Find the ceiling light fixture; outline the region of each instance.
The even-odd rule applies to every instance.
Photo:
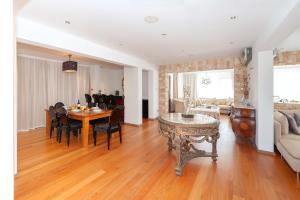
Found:
[[[167,36],[167,34],[165,33],[160,34],[163,36]]]
[[[70,24],[72,23],[68,20],[65,20],[65,24]]]
[[[230,19],[232,20],[236,20],[237,18],[237,16],[231,16]]]
[[[63,62],[62,70],[65,72],[76,72],[77,70],[77,62],[73,61],[71,61],[71,56],[73,55],[68,55],[69,57],[69,61]]]
[[[146,16],[144,19],[145,22],[150,23],[156,23],[160,20],[159,19],[157,16]]]

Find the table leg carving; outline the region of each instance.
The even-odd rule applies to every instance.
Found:
[[[176,135],[174,139],[175,147],[176,156],[177,160],[177,164],[175,169],[176,173],[177,176],[181,176],[182,174],[182,169],[184,162],[183,164],[182,149],[182,142],[179,135]]]
[[[168,138],[168,151],[171,152],[173,148],[173,144],[171,136],[169,137]]]

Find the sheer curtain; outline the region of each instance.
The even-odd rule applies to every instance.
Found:
[[[195,73],[181,73],[177,75],[178,89],[178,97],[182,97],[181,98],[185,95],[183,93],[183,89],[185,86],[189,86],[191,90],[191,98],[193,99],[197,98],[197,74]]]
[[[82,102],[85,102],[84,94],[89,92],[90,78],[89,67],[78,66],[78,71],[75,73],[66,73],[62,72],[62,61],[45,60],[38,58],[22,56],[17,56],[18,90],[18,130],[25,130],[45,126],[45,114],[44,109],[54,104],[59,101],[63,102],[66,105],[74,104],[77,98]]]
[[[228,69],[226,70],[201,71],[197,72],[178,73],[177,79],[178,87],[177,85],[178,91],[178,97],[183,99],[183,88],[186,84],[186,86],[190,86],[191,90],[191,97],[195,99],[196,98],[220,98],[218,99],[227,98],[233,98],[234,94],[234,84],[233,69]],[[203,78],[211,80],[209,84],[203,84],[202,82]]]

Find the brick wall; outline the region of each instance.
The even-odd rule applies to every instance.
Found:
[[[243,97],[248,98],[248,90],[247,73],[247,69],[241,62],[239,58],[233,57],[229,57],[227,58],[223,58],[211,59],[196,61],[190,63],[178,64],[164,65],[160,66],[159,73],[159,108],[160,114],[168,112],[168,94],[169,90],[168,85],[168,73],[192,72],[197,71],[202,71],[224,69],[234,69],[234,101],[237,105],[241,101]]]
[[[293,65],[300,64],[300,51],[286,51],[288,52],[283,52],[278,54],[274,59],[274,66],[287,65]]]

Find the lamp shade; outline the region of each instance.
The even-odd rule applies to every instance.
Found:
[[[71,55],[69,55],[69,61],[63,62],[62,70],[65,72],[76,72],[77,70],[77,62],[73,61],[70,60]]]

